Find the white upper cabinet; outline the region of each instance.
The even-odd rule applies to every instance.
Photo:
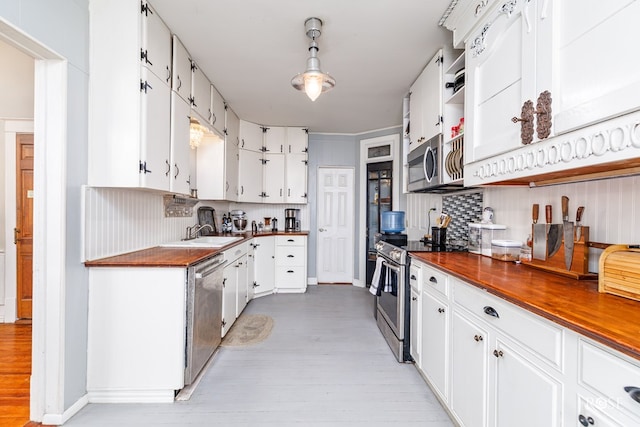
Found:
[[[536,99],[535,22],[536,1],[509,2],[488,14],[484,24],[472,32],[466,44],[466,69],[465,160],[470,163],[520,147],[521,124],[512,122],[512,117],[520,117],[523,103],[529,99]]]
[[[439,50],[428,63],[410,89],[410,150],[414,149],[429,139],[442,132],[443,84],[443,55],[442,50]]]
[[[239,179],[238,186],[239,188],[237,202],[243,202],[263,203],[263,194],[263,152],[241,149],[239,151],[239,169],[238,173]]]
[[[239,134],[240,138],[240,148],[246,150],[256,151],[263,152],[263,129],[260,125],[245,121],[246,120],[240,120]]]
[[[171,108],[169,78],[166,67],[170,64],[171,38],[169,31],[156,14],[143,2],[143,10],[138,2],[119,0],[92,0],[90,19],[90,58],[91,78],[89,82],[89,109],[88,184],[95,186],[142,188],[170,191],[170,120]],[[113,26],[114,22],[119,24],[116,32]],[[145,58],[141,58],[141,52],[146,52]],[[157,68],[152,70],[150,62]]]
[[[191,98],[191,105],[195,112],[207,123],[211,123],[212,114],[211,105],[211,83],[201,68],[194,62],[193,62]],[[200,123],[204,125],[206,123]]]
[[[263,203],[285,203],[285,155],[280,153],[271,153],[267,152],[264,154],[263,181]]]
[[[143,65],[153,72],[156,76],[166,84],[171,86],[172,62],[171,32],[148,2],[142,0],[142,44],[140,52],[140,57]]]
[[[232,201],[237,200],[238,194],[239,148],[239,118],[231,108],[227,106],[226,113],[225,150],[225,176],[226,180],[225,189],[225,199]]]
[[[173,56],[172,89],[183,99],[188,102],[191,96],[192,64],[189,53],[180,41],[177,36],[173,35]]]
[[[211,108],[211,113],[209,122],[214,128],[220,136],[224,135],[225,129],[225,101],[221,95],[213,85],[210,86]]]
[[[285,201],[288,203],[293,203],[306,204],[308,201],[307,195],[308,187],[308,163],[306,153],[297,153],[295,154],[287,154],[286,159],[286,177],[285,175],[286,188]]]
[[[640,40],[640,2],[631,0],[599,1],[557,0],[548,5],[543,1],[539,6],[540,25],[545,27],[545,37],[541,40],[540,53],[546,58],[545,68],[552,70],[546,74],[543,88],[551,91],[553,97],[554,127],[557,134],[640,109],[640,55],[630,52],[628,42]],[[552,26],[550,21],[557,21],[558,25]]]
[[[286,150],[286,154],[307,153],[308,151],[308,129],[303,127],[287,127],[286,130],[287,145],[288,149]]]
[[[285,127],[269,126],[271,127],[265,127],[264,138],[264,148],[266,153],[284,153],[285,149],[287,133],[287,128]]]
[[[170,160],[171,166],[170,191],[183,194],[190,194],[191,184],[190,154],[191,150],[189,142],[190,114],[190,106],[186,100],[177,95],[174,90],[171,94],[171,149]]]

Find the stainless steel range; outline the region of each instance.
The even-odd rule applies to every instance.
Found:
[[[378,259],[377,264],[381,266],[383,271],[380,281],[380,285],[376,294],[377,324],[390,347],[399,362],[411,361],[409,346],[410,308],[410,296],[408,276],[408,270],[409,257],[407,251],[384,241],[378,241],[375,245]],[[390,285],[388,290],[383,289],[385,284]]]

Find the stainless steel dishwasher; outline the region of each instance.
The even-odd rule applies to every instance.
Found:
[[[221,342],[222,301],[223,283],[223,268],[225,264],[224,254],[220,254],[188,267],[187,278],[186,346],[185,385],[190,385],[197,376]]]

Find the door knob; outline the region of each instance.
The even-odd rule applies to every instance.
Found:
[[[319,231],[321,232],[328,231],[326,229],[322,228],[320,228]]]

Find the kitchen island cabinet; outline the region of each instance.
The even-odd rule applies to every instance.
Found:
[[[576,281],[537,270],[468,253],[414,253],[414,257],[424,264],[448,276],[451,286],[448,302],[452,308],[450,365],[445,374],[451,378],[450,401],[441,399],[459,423],[466,426],[503,425],[559,426],[590,425],[589,417],[603,425],[640,425],[640,404],[634,398],[640,379],[640,338],[637,333],[640,314],[638,302],[598,292],[595,281]],[[440,344],[423,335],[423,349]],[[429,383],[434,381],[425,375]]]

